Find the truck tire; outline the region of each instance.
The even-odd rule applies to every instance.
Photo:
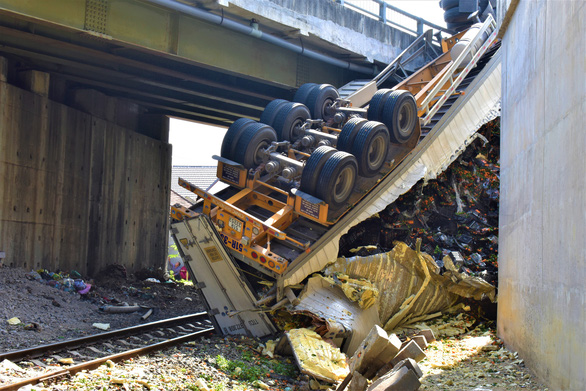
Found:
[[[236,148],[236,145],[241,135],[247,127],[252,124],[257,123],[254,120],[246,118],[239,118],[230,126],[223,139],[221,149],[221,157],[231,160],[234,160],[234,152]]]
[[[418,119],[417,112],[417,105],[413,96],[410,92],[403,90],[395,90],[389,97],[385,103],[383,110],[383,122],[387,127],[389,131],[390,139],[393,143],[403,144],[409,140],[416,128]]]
[[[367,112],[367,116],[368,120],[373,121],[381,121],[382,110],[385,102],[388,98],[388,97],[393,91],[389,89],[381,89],[376,92],[370,102]]]
[[[282,99],[275,99],[268,104],[263,111],[260,117],[260,122],[268,125],[274,128],[274,121],[279,111],[283,106],[285,104],[289,102]]]
[[[306,106],[300,103],[292,102],[286,102],[279,110],[273,122],[274,124],[273,128],[275,129],[278,141],[295,141],[304,136],[304,132],[300,128],[310,116],[310,111]]]
[[[382,123],[374,121],[370,121],[363,125],[352,144],[352,154],[356,157],[358,165],[358,174],[365,177],[371,177],[377,174],[387,159],[390,139],[389,132],[386,126]]]
[[[468,18],[471,13],[460,13],[459,8],[455,7],[448,10],[444,13],[444,20],[448,23],[453,23],[464,22],[468,21]]]
[[[440,3],[441,8],[445,11],[455,7],[459,7],[459,1],[461,0],[441,0]]]
[[[338,137],[336,146],[338,150],[342,151],[351,152],[353,142],[356,136],[360,130],[368,121],[362,118],[350,118],[343,127]]]
[[[347,152],[339,151],[330,156],[321,170],[319,174],[316,191],[317,197],[325,201],[331,208],[336,209],[344,205],[352,193],[356,179],[358,167],[356,158]]]
[[[314,83],[306,83],[302,85],[301,85],[294,95],[293,101],[296,102],[304,104],[307,106],[307,100],[310,93],[311,93],[314,88],[317,88],[318,84]]]
[[[319,174],[322,168],[330,156],[337,152],[334,148],[327,146],[321,146],[315,149],[315,150],[307,160],[302,173],[300,186],[300,190],[311,195],[315,195],[315,189]]]
[[[255,123],[247,127],[246,127],[237,142],[233,160],[241,164],[248,169],[256,167],[264,161],[261,150],[268,147],[273,141],[277,141],[276,132],[268,125],[261,123]]]
[[[453,30],[457,32],[460,32],[465,30],[471,26],[471,22],[467,21],[466,22],[450,23],[448,23],[446,24],[448,29]]]
[[[332,85],[326,84],[322,84],[311,90],[311,91],[308,97],[306,105],[309,109],[311,113],[312,119],[322,119],[326,121],[332,118],[336,112],[328,108],[339,98],[339,93]]]

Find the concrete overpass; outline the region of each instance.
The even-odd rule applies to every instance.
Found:
[[[338,87],[355,78],[369,78],[415,38],[328,0],[298,2],[257,0],[251,1],[93,0],[28,1],[0,0],[0,249],[6,253],[5,263],[28,268],[74,269],[91,275],[108,263],[120,263],[131,269],[161,265],[166,253],[171,148],[168,142],[168,115],[226,127],[240,116],[258,119],[265,105],[274,98],[291,98],[297,86],[307,82],[330,83]]]

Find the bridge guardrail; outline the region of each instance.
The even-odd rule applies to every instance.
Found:
[[[437,25],[419,17],[402,10],[390,4],[384,0],[356,1],[358,0],[334,0],[338,3],[356,11],[378,20],[393,27],[416,36],[420,36],[425,31],[426,27],[431,28],[439,32],[445,32],[451,35],[453,32],[444,27]]]

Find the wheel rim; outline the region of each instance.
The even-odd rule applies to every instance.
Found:
[[[290,140],[288,141],[295,141],[303,136],[304,136],[304,132],[301,130],[301,126],[305,123],[305,120],[301,118],[297,118],[293,123],[291,127],[290,134]]]
[[[333,190],[333,198],[336,203],[341,203],[345,201],[352,190],[355,173],[351,165],[347,165],[349,166],[344,167],[336,179]]]
[[[386,156],[386,143],[384,138],[382,135],[378,135],[373,139],[368,148],[368,164],[370,168],[375,170],[379,168],[383,163]]]
[[[405,104],[401,106],[398,115],[398,119],[397,123],[399,132],[404,135],[409,135],[413,127],[413,120],[415,113],[411,104]]]
[[[315,113],[319,115],[319,117],[325,120],[332,116],[329,109],[328,108],[332,105],[334,101],[332,99],[328,98],[329,99],[325,99],[320,109],[319,113]]]
[[[266,149],[269,145],[270,143],[266,140],[262,140],[255,148],[254,153],[254,157],[253,161],[256,166],[260,165],[263,162],[264,158],[264,153],[262,153],[262,150]]]

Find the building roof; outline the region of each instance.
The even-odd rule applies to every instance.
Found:
[[[170,197],[170,205],[174,205],[178,204],[186,208],[188,208],[192,206],[193,202],[183,197],[177,193],[173,190],[171,190]]]
[[[212,185],[217,178],[216,176],[217,166],[172,166],[171,185],[171,190],[189,202],[195,203],[196,195],[190,191],[178,185],[178,178],[181,178],[195,185],[204,190],[208,189],[209,186]],[[210,190],[210,192],[214,193],[228,186],[218,181]],[[173,204],[173,196],[171,199],[171,204]]]

